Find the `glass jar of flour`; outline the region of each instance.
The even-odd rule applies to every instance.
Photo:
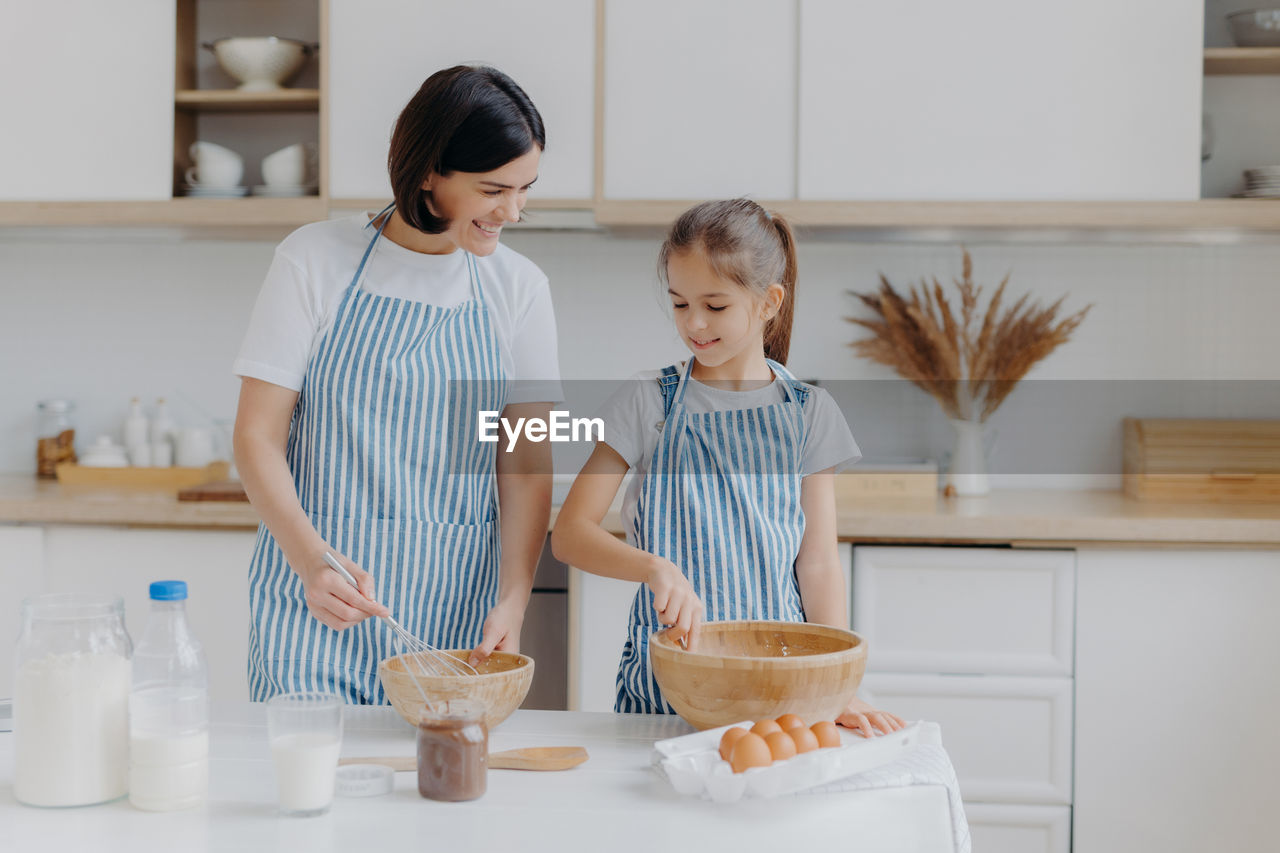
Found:
[[[14,796],[26,805],[53,807],[88,805],[117,799],[127,793],[129,732],[128,719],[132,645],[125,626],[122,599],[79,594],[52,594],[30,597],[22,603],[21,628],[16,649],[13,724],[15,741]]]

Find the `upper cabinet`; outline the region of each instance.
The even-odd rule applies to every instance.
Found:
[[[389,141],[396,117],[429,75],[453,64],[479,62],[494,65],[515,79],[533,100],[543,118],[548,140],[530,205],[546,200],[577,199],[586,205],[593,195],[595,72],[595,4],[593,0],[493,0],[483,3],[425,3],[420,0],[329,0],[329,194],[336,199],[390,199],[391,192],[386,169]]]
[[[721,197],[748,194],[758,198],[789,198],[795,195],[796,20],[794,3],[775,0],[740,0],[729,5],[718,0],[611,0],[605,3],[604,82],[604,197],[608,199],[680,199]]]
[[[800,0],[799,198],[831,200],[1188,200],[1199,199],[1203,0],[1076,0],[1070,3],[1028,3],[1023,0],[924,0],[912,3]]]
[[[0,79],[5,80],[4,111],[5,130],[0,135],[0,201],[161,200],[171,198],[175,57],[175,4],[170,0],[61,0],[55,3],[9,3],[0,30]]]

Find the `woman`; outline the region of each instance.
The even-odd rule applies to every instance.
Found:
[[[292,690],[330,690],[360,704],[386,701],[376,676],[377,662],[400,651],[378,616],[390,614],[413,634],[440,648],[471,648],[474,663],[497,649],[515,651],[549,517],[551,456],[547,443],[519,442],[509,454],[476,437],[479,411],[500,411],[503,417],[545,417],[560,394],[554,319],[547,279],[533,263],[498,243],[502,225],[519,219],[545,143],[542,121],[532,102],[513,80],[493,68],[457,66],[432,75],[403,110],[393,132],[388,161],[395,203],[376,217],[367,214],[304,226],[278,246],[233,370],[243,378],[235,431],[236,461],[248,495],[263,521],[251,563],[249,681],[254,701]],[[358,592],[326,565],[325,552],[335,555],[359,583]]]

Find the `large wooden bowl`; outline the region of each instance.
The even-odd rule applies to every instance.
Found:
[[[390,702],[404,719],[416,728],[426,707],[414,678],[421,684],[422,690],[433,703],[455,699],[467,699],[482,703],[486,707],[485,722],[490,731],[510,716],[522,703],[531,685],[534,672],[534,659],[522,654],[494,651],[485,662],[477,666],[478,675],[423,675],[411,655],[400,655],[379,662],[378,677]],[[465,661],[471,650],[450,650],[445,653]],[[429,671],[433,670],[430,655],[423,658]]]
[[[649,646],[652,669],[663,695],[684,720],[701,730],[747,720],[772,718],[793,712],[809,723],[835,719],[854,696],[866,669],[866,641],[851,631],[808,623],[765,621],[727,621],[704,623],[696,652],[686,651],[659,632],[652,635]]]

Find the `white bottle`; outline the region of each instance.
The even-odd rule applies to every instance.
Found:
[[[147,418],[144,412],[139,398],[135,397],[130,400],[129,412],[124,422],[123,433],[125,447],[129,458],[130,464],[136,467],[148,467],[151,463],[151,456],[149,430],[150,426]]]
[[[146,629],[134,652],[130,704],[129,799],[136,808],[149,811],[168,811],[196,806],[206,801],[208,786],[208,707],[207,666],[203,650],[189,629],[185,609],[187,589],[184,581],[158,581],[150,585],[151,610]]]
[[[167,467],[173,464],[173,446],[175,438],[176,426],[169,413],[165,398],[156,398],[155,413],[150,425],[150,434],[151,450],[150,457],[151,465],[158,467]]]

